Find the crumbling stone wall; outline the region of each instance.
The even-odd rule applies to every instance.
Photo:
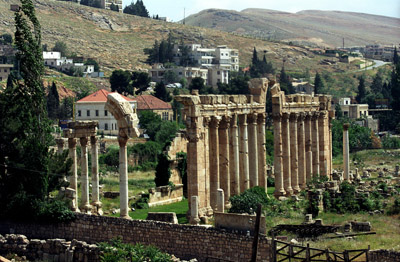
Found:
[[[5,254],[13,253],[20,256],[24,256],[31,261],[36,260],[43,261],[66,262],[96,262],[100,261],[100,251],[97,245],[90,245],[85,242],[76,240],[68,241],[64,239],[46,239],[48,240],[33,239],[29,240],[25,235],[21,235],[8,234],[4,236],[0,235],[0,254],[7,255]]]
[[[369,261],[374,262],[399,262],[400,260],[400,253],[399,251],[383,250],[372,250],[371,252],[370,250],[368,257]]]
[[[155,245],[163,251],[174,255],[182,259],[187,259],[196,258],[200,261],[235,261],[239,262],[244,261],[250,261],[251,255],[253,237],[249,236],[225,232],[224,230],[195,226],[171,224],[162,222],[138,220],[129,220],[117,218],[97,216],[78,213],[75,221],[67,223],[61,223],[49,225],[39,224],[25,224],[13,222],[0,221],[0,234],[4,234],[16,233],[25,235],[29,238],[46,239],[52,239],[59,238],[69,240],[77,239],[81,241],[85,241],[90,244],[107,241],[113,238],[121,237],[124,242],[131,243],[141,243],[147,245]],[[261,235],[259,244],[258,261],[270,261],[271,257],[271,241]]]

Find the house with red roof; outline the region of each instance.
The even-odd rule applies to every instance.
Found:
[[[75,120],[97,120],[99,123],[98,130],[103,132],[106,134],[117,135],[118,131],[117,122],[112,114],[106,110],[104,108],[107,101],[107,97],[110,92],[106,90],[102,89],[81,99],[75,103]],[[122,97],[131,104],[134,112],[136,112],[137,106],[137,102],[133,99],[123,96]]]
[[[139,115],[141,111],[152,111],[160,116],[162,120],[173,120],[173,112],[172,107],[170,104],[151,95],[142,95],[134,98],[135,101],[136,99],[137,105],[137,111]]]

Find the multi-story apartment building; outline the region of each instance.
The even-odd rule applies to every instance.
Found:
[[[395,46],[386,46],[375,44],[377,45],[367,45],[364,51],[365,53],[364,57],[368,58],[386,61],[388,62],[392,62],[394,53]],[[397,49],[398,54],[399,53],[399,49]]]
[[[123,9],[122,0],[101,0],[101,6],[105,9],[112,9],[110,8],[113,3],[115,5],[118,6],[118,11],[122,13],[123,11]]]

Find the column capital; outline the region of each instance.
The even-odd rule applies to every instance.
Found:
[[[314,120],[317,120],[319,118],[320,112],[318,111],[314,111],[316,112],[313,112],[311,117],[313,121]]]
[[[230,126],[233,127],[238,127],[237,122],[238,117],[237,114],[233,114],[231,117],[231,119]]]
[[[220,122],[219,128],[222,129],[228,129],[230,126],[230,117],[228,116],[223,116],[221,121]]]
[[[212,128],[218,128],[220,124],[221,120],[221,118],[217,116],[215,117],[211,117],[210,126]]]
[[[260,113],[259,115],[258,113],[257,123],[260,125],[264,125],[266,120],[266,113]]]
[[[210,117],[203,117],[203,126],[206,128],[208,128],[210,124],[211,120]]]
[[[306,112],[305,115],[305,120],[307,121],[311,120],[312,116],[312,113],[310,112]]]
[[[272,115],[274,122],[280,122],[282,117],[283,116],[279,113],[276,113]]]
[[[80,140],[80,145],[84,147],[87,146],[88,140],[88,138],[86,137],[81,137]]]
[[[247,115],[248,124],[255,124],[256,126],[257,122],[257,113],[251,113]]]
[[[90,139],[91,145],[93,145],[97,143],[98,139],[96,136],[91,136]]]
[[[304,121],[306,117],[306,113],[302,112],[301,111],[298,115],[298,121]]]
[[[289,120],[290,116],[290,114],[288,113],[282,113],[282,121],[286,121],[285,122]]]
[[[299,114],[295,112],[291,112],[293,113],[290,113],[290,121],[293,122],[297,122],[297,121]]]
[[[76,146],[76,144],[77,142],[75,138],[68,138],[68,147],[71,148],[75,148]]]
[[[63,146],[64,144],[64,139],[60,138],[56,139],[56,144],[59,146]]]
[[[319,114],[319,118],[322,119],[326,118],[328,115],[326,111],[320,111]]]
[[[240,114],[242,115],[238,115],[239,119],[239,125],[242,126],[246,126],[247,124],[247,115],[245,114]]]
[[[125,147],[129,138],[128,137],[119,135],[118,138],[118,142],[120,147]]]

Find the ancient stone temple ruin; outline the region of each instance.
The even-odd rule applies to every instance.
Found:
[[[79,211],[79,207],[82,212],[91,213],[102,214],[101,205],[99,198],[99,189],[98,154],[97,138],[96,137],[98,121],[77,121],[75,122],[68,123],[68,129],[64,130],[64,137],[68,139],[69,156],[72,160],[72,174],[70,178],[70,188],[74,191],[72,199],[72,209],[75,211]],[[81,204],[78,208],[78,183],[77,179],[78,175],[77,168],[78,167],[77,162],[76,150],[77,138],[79,139],[81,147]],[[89,204],[89,178],[87,146],[90,137],[92,166],[92,200]]]
[[[187,148],[188,184],[188,198],[190,202],[198,200],[198,217],[213,215],[213,211],[222,211],[217,208],[218,191],[223,190],[224,206],[228,205],[230,196],[238,194],[251,187],[258,186],[266,187],[265,122],[266,118],[265,107],[265,101],[268,84],[273,86],[274,82],[270,82],[266,79],[252,79],[249,84],[250,95],[199,95],[197,91],[193,90],[192,95],[182,95],[174,98],[185,106],[183,112],[186,120],[188,144]],[[196,208],[194,205],[188,204],[191,209]]]
[[[122,96],[117,93],[110,93],[107,97],[107,102],[104,108],[107,110],[114,116],[117,121],[118,131],[119,129],[118,137],[119,147],[120,145],[119,154],[119,164],[120,186],[120,216],[123,218],[130,218],[128,213],[129,209],[128,204],[129,199],[128,194],[128,170],[127,147],[127,143],[129,138],[137,137],[140,135],[139,131],[137,127],[139,121],[137,116],[128,101],[125,100]]]
[[[331,108],[331,97],[323,95],[312,96],[303,94],[285,95],[277,85],[271,89],[273,109],[274,143],[275,197],[288,196],[298,193],[306,187],[306,183],[311,180],[314,175],[330,176],[332,172],[332,144],[331,121],[334,116],[334,112]]]

